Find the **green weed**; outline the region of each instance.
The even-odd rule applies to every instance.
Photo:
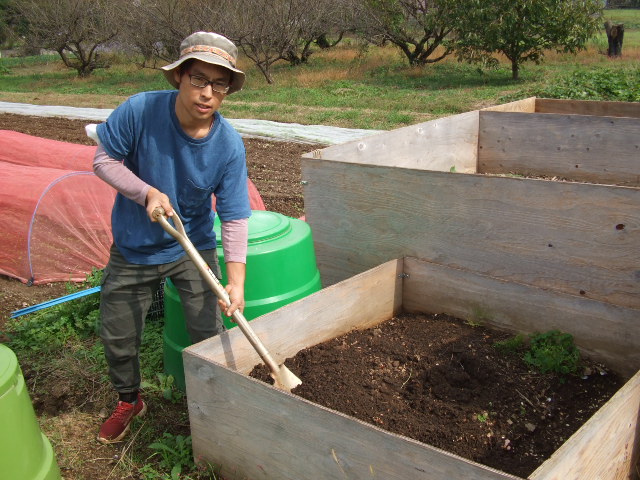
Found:
[[[145,480],[178,480],[205,479],[216,480],[217,477],[213,467],[205,464],[197,466],[193,459],[192,444],[191,436],[175,435],[165,432],[160,439],[149,445],[149,449],[156,451],[147,460],[157,459],[157,464],[147,463],[138,470]]]
[[[162,439],[149,445],[150,449],[155,451],[154,455],[160,456],[159,466],[164,469],[173,471],[177,467],[182,468],[183,466],[191,469],[195,469],[195,463],[193,459],[192,446],[192,440],[190,436],[174,435],[168,433],[164,433]]]
[[[141,387],[145,390],[146,393],[160,393],[165,399],[175,403],[179,403],[184,398],[184,394],[176,388],[174,377],[171,375],[166,375],[162,373],[156,373],[156,382],[144,381],[141,383]]]
[[[473,319],[466,319],[464,323],[474,328],[479,327],[483,325],[482,321],[480,321]]]
[[[640,68],[620,69],[604,68],[593,71],[589,70],[577,70],[560,78],[556,84],[547,86],[539,90],[536,95],[540,97],[619,101],[636,102],[640,101]]]
[[[585,69],[581,67],[553,78],[549,83],[537,86],[532,86],[520,91],[499,97],[499,102],[506,102],[529,96],[534,96],[542,98],[550,98],[584,100],[619,101],[636,102],[640,101],[640,68],[615,68],[606,67],[594,69]]]
[[[97,334],[99,311],[99,294],[92,294],[19,317],[7,325],[8,346],[16,352],[23,366],[29,369],[31,382],[29,388],[40,396],[48,393],[53,378],[74,379],[74,398],[81,402],[90,399],[98,404],[111,404],[113,396],[102,345]],[[151,480],[201,480],[217,478],[213,468],[207,465],[195,465],[190,438],[184,434],[188,420],[186,404],[184,394],[175,387],[173,377],[163,374],[163,332],[164,324],[162,320],[147,318],[141,344],[140,357],[142,381],[145,398],[154,406],[131,440],[136,439],[128,456],[129,460],[121,464],[123,469],[140,475],[136,477]],[[102,271],[93,270],[82,284],[66,286],[69,293],[100,285]],[[76,407],[81,408],[84,404],[79,402]]]
[[[525,363],[543,373],[556,373],[560,375],[574,374],[578,371],[580,358],[580,352],[574,344],[572,335],[555,330],[536,334],[530,337],[530,343],[528,351],[523,356]]]
[[[491,313],[487,311],[481,306],[477,306],[472,309],[470,317],[463,322],[473,327],[478,327],[483,325],[487,322],[491,321],[492,317]]]
[[[479,414],[476,415],[477,420],[481,422],[481,423],[485,423],[487,422],[489,418],[489,414],[486,412]]]
[[[10,338],[9,343],[11,347],[17,350],[35,353],[44,351],[48,352],[55,348],[61,347],[73,339],[82,340],[96,334],[99,317],[99,295],[91,294],[83,297],[56,305],[19,317],[7,322],[5,334]],[[95,286],[99,284],[102,272],[95,269],[87,277],[84,283],[77,285],[66,284],[69,295]]]
[[[143,334],[140,351],[141,363],[141,375],[143,379],[148,378],[148,379],[155,378],[156,373],[163,370],[163,352],[164,348],[163,341],[163,334],[164,322],[157,320],[146,320],[145,327]]]

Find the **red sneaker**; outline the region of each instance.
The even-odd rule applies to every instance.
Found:
[[[104,444],[108,444],[121,441],[127,434],[130,428],[130,424],[133,418],[137,416],[143,416],[147,410],[147,406],[138,393],[137,400],[135,404],[119,401],[115,410],[111,416],[105,421],[101,427],[97,440]]]

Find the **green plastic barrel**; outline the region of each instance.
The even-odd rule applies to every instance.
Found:
[[[269,211],[253,211],[248,223],[247,271],[245,283],[245,302],[244,317],[250,320],[304,297],[321,289],[320,275],[317,267],[310,226],[306,222]],[[186,329],[180,297],[174,285],[167,279],[164,289],[164,301],[165,323],[163,335],[164,349],[164,366],[165,374],[172,375],[178,388],[185,390],[182,350],[191,344],[190,338]],[[214,228],[218,242],[217,254],[221,269],[223,286],[227,283],[221,240],[219,219],[215,217]],[[225,327],[229,329],[237,326],[223,315]]]
[[[24,380],[17,358],[12,350],[0,343],[0,454],[1,478],[27,480],[60,480],[61,476],[51,444],[45,435],[41,432]]]

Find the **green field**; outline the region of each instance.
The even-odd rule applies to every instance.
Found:
[[[391,129],[485,106],[532,96],[597,100],[640,101],[640,9],[605,10],[605,18],[625,25],[623,56],[614,60],[606,56],[607,40],[604,31],[590,41],[586,50],[576,55],[548,52],[542,65],[523,64],[520,81],[512,81],[510,63],[502,60],[496,70],[486,70],[448,58],[441,62],[420,67],[409,67],[396,49],[360,45],[356,40],[343,41],[337,48],[312,54],[307,65],[292,67],[284,61],[273,66],[274,85],[267,84],[260,72],[245,58],[240,63],[248,75],[244,90],[227,98],[221,112],[229,118],[250,118],[307,124],[319,124],[355,128]],[[111,69],[99,70],[89,79],[76,78],[74,71],[66,70],[56,56],[0,59],[0,101],[107,108],[114,108],[126,97],[139,91],[168,88],[168,84],[157,70],[139,68],[132,59],[117,57]]]

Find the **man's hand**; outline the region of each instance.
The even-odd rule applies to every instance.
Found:
[[[234,285],[228,284],[225,289],[229,295],[230,302],[232,303],[228,306],[221,300],[218,301],[221,310],[226,316],[231,317],[236,310],[243,312],[245,306],[244,291],[244,287],[241,285]]]
[[[164,211],[166,216],[171,217],[174,213],[174,211],[169,200],[169,197],[155,188],[151,187],[147,192],[146,201],[146,210],[148,215],[152,222],[157,222],[158,220],[154,217],[153,213],[156,208],[161,207]]]
[[[234,262],[229,262],[225,264],[227,273],[228,283],[225,288],[225,289],[229,295],[230,303],[229,307],[222,301],[218,301],[222,312],[230,318],[238,308],[242,313],[245,307],[244,288],[245,276],[246,268],[244,263]]]

